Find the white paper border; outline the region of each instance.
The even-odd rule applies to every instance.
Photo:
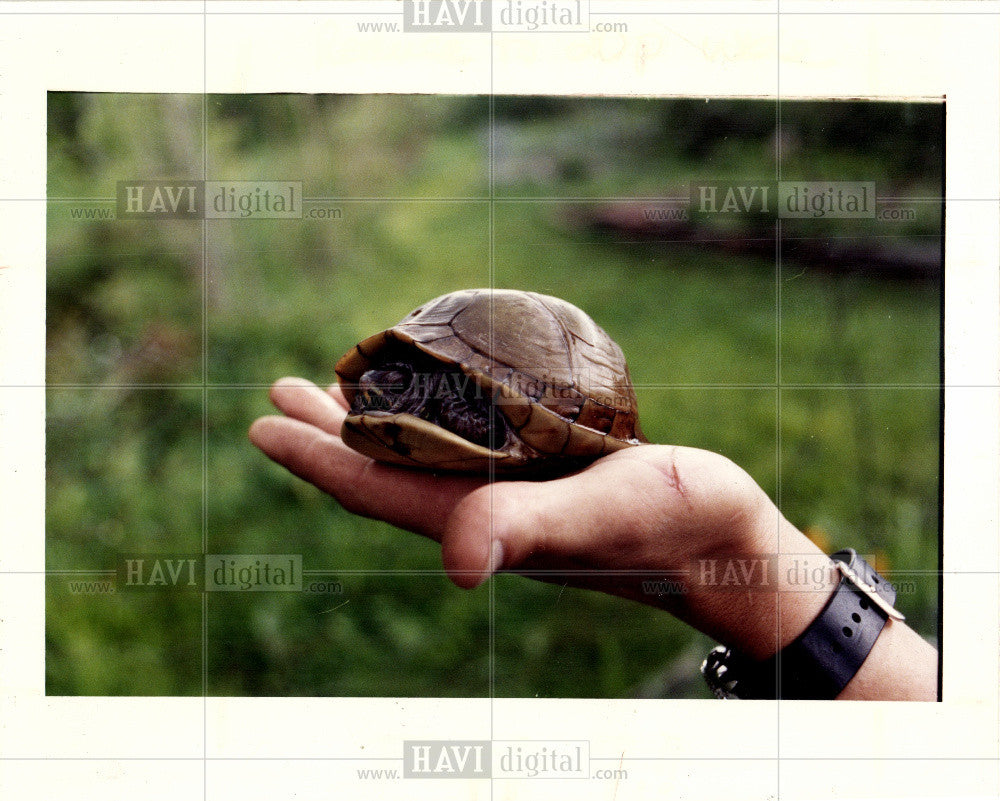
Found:
[[[955,797],[998,794],[998,474],[998,247],[1000,182],[997,3],[782,3],[780,19],[771,3],[594,3],[591,7],[629,22],[628,34],[358,34],[357,21],[399,13],[400,3],[4,3],[0,14],[0,340],[0,610],[0,793],[15,798],[29,785],[37,798],[68,788],[78,798],[105,796],[111,787],[155,797],[273,798],[294,788],[320,788],[331,797],[491,797],[487,783],[406,782],[358,785],[350,758],[396,758],[406,737],[494,738],[590,739],[592,757],[660,757],[660,761],[631,761],[619,799],[686,788],[697,795],[725,770],[727,798],[754,798],[780,790],[782,797],[845,797],[843,785],[819,777],[831,769],[865,775],[857,797],[933,794]],[[785,704],[672,701],[555,701],[399,699],[104,699],[44,697],[44,397],[45,119],[47,90],[175,92],[244,91],[624,94],[635,95],[948,97],[947,207],[944,702],[939,704]],[[497,783],[493,797],[527,797],[552,791],[544,782]],[[608,797],[610,785],[585,781],[572,786],[576,797]]]

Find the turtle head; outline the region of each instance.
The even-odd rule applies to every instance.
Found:
[[[498,449],[506,442],[508,433],[504,418],[497,410],[490,395],[471,377],[441,362],[421,357],[417,351],[410,362],[392,361],[372,367],[360,376],[356,393],[351,402],[351,415],[389,415],[408,414],[445,429],[474,444],[485,448]]]
[[[414,345],[391,338],[377,338],[364,342],[343,357],[337,366],[338,378],[351,409],[343,424],[341,436],[349,446],[374,459],[407,465],[459,470],[477,469],[485,471],[485,465],[508,459],[505,449],[511,439],[509,425],[495,404],[490,390],[457,366],[432,357]]]
[[[412,405],[412,392],[415,376],[408,365],[398,362],[368,370],[359,377],[357,391],[351,403],[352,413],[376,412],[411,411],[408,407]]]

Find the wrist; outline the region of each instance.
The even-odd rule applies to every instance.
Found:
[[[702,672],[711,688],[719,698],[788,699],[877,698],[885,700],[932,699],[936,678],[933,671],[933,651],[902,623],[903,617],[893,606],[896,596],[895,589],[852,549],[845,549],[832,556],[841,577],[838,587],[818,615],[801,634],[770,658],[761,659],[750,656],[744,650],[723,645],[713,649],[702,665]],[[901,665],[899,658],[905,651],[916,657],[921,649],[926,653]],[[905,677],[905,690],[892,688],[896,680]]]
[[[753,659],[761,660],[769,658],[792,642],[816,619],[836,590],[840,577],[826,554],[780,515],[772,505],[773,513],[761,520],[741,553],[716,553],[702,560],[690,574],[690,622],[704,632]]]
[[[938,668],[938,656],[936,650],[903,622],[889,619],[861,668],[839,695],[837,699],[854,700],[878,700],[929,701],[937,700]]]

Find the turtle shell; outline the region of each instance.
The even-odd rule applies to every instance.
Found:
[[[397,325],[363,340],[340,359],[335,369],[343,391],[352,408],[341,429],[345,444],[379,461],[434,469],[473,472],[556,472],[574,469],[605,454],[645,442],[639,426],[636,397],[622,349],[583,311],[560,298],[523,291],[471,289],[440,296],[410,313]],[[355,408],[360,381],[366,372],[389,362],[431,365],[469,377],[474,387],[503,418],[504,433],[489,446],[472,442],[448,429],[413,414]]]

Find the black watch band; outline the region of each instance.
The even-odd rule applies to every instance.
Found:
[[[840,693],[861,667],[889,618],[904,619],[893,607],[896,590],[851,548],[834,554],[830,557],[841,574],[841,581],[830,599],[815,620],[791,643],[773,657],[762,661],[751,659],[733,649],[720,646],[713,650],[702,665],[702,672],[711,689],[721,698],[762,699],[833,699]]]

